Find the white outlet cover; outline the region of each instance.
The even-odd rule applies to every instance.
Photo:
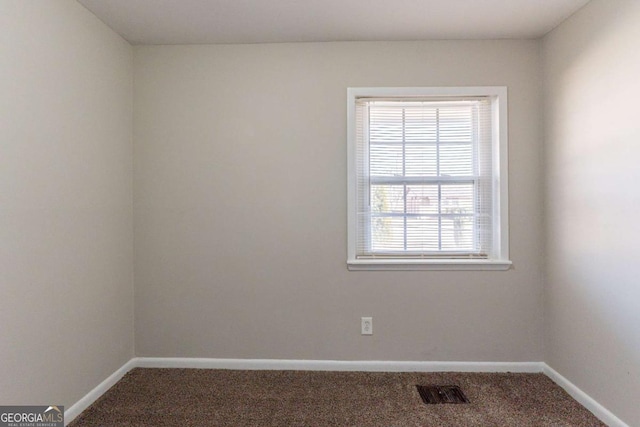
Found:
[[[364,335],[372,335],[373,333],[373,328],[372,317],[362,317],[361,320],[361,334]]]

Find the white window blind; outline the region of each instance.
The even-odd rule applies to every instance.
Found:
[[[434,260],[486,260],[501,259],[499,182],[495,119],[495,97],[484,96],[441,96],[419,97],[368,96],[354,97],[353,139],[355,162],[355,182],[350,201],[355,208],[355,224],[349,224],[355,260],[395,259]]]

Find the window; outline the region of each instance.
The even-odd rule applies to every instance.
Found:
[[[348,247],[348,266],[350,270],[369,269],[508,269],[511,263],[508,259],[507,148],[507,92],[505,87],[477,87],[473,88],[349,88],[348,94],[349,187],[348,192],[349,225]]]

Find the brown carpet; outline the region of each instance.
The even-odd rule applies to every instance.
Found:
[[[387,373],[353,372],[253,371],[183,369],[137,369],[130,372],[75,420],[69,427],[102,426],[147,426],[151,427],[214,426],[374,426],[378,427],[443,426],[554,426],[605,426],[601,422],[543,374],[485,373]],[[458,385],[470,401],[470,404],[424,404],[415,388],[417,384]]]

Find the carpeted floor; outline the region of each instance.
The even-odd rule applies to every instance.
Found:
[[[78,417],[69,427],[147,426],[151,427],[214,426],[340,426],[376,427],[447,426],[515,426],[520,427],[605,426],[601,422],[543,374],[483,373],[397,373],[205,370],[195,369],[137,369],[133,370]],[[424,404],[415,388],[417,384],[459,385],[469,400],[470,404]]]

